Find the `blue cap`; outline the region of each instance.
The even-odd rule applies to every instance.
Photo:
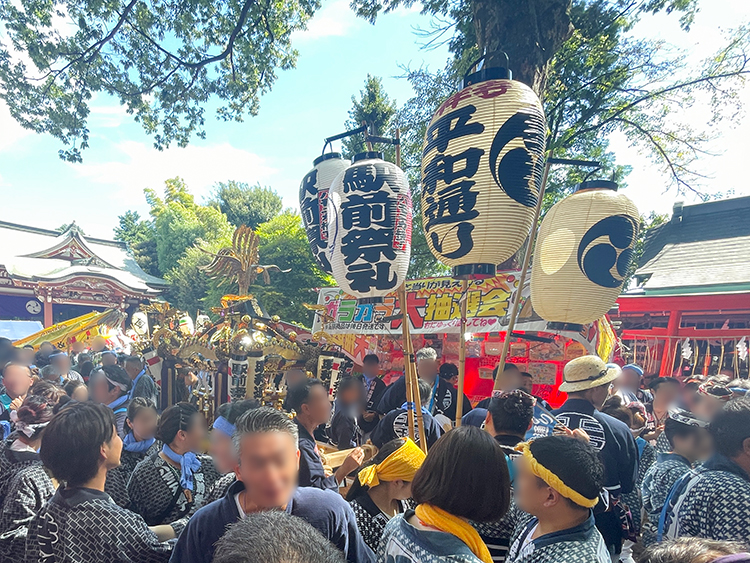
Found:
[[[643,369],[639,366],[635,364],[629,364],[622,367],[623,371],[625,369],[631,369],[643,377],[644,373]]]

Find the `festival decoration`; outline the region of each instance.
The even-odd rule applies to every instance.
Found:
[[[140,336],[147,334],[149,331],[148,318],[145,312],[141,311],[136,311],[138,312],[133,313],[131,320],[131,325],[135,333]]]
[[[110,331],[121,327],[125,321],[126,315],[118,309],[108,309],[102,312],[95,311],[51,326],[14,342],[14,346],[19,347],[31,344],[36,350],[42,342],[49,341],[58,349],[63,350],[67,348],[68,342],[79,341],[88,341],[99,335],[107,336]]]
[[[221,248],[217,254],[202,251],[215,257],[210,264],[201,268],[211,279],[228,279],[237,283],[239,296],[243,296],[248,294],[249,287],[254,283],[258,275],[262,275],[266,285],[270,284],[269,271],[276,271],[285,273],[292,270],[282,270],[278,265],[260,265],[259,260],[259,253],[258,249],[259,241],[257,234],[249,227],[242,225],[236,229],[233,235],[232,246]]]
[[[439,107],[427,128],[422,153],[422,215],[426,238],[430,249],[439,261],[453,267],[453,276],[463,278],[493,277],[497,266],[515,254],[528,236],[533,221],[542,178],[546,129],[545,118],[540,100],[527,85],[510,79],[510,71],[498,68],[489,68],[465,77],[463,89],[449,98]]]
[[[681,349],[681,357],[685,360],[690,361],[693,355],[693,351],[690,345],[690,339],[686,338],[682,344]]]
[[[747,339],[744,335],[736,346],[738,356],[741,361],[745,361],[748,357],[748,350]]]
[[[302,220],[313,255],[321,269],[331,275],[331,265],[326,255],[326,250],[328,243],[328,227],[327,204],[330,186],[335,178],[350,165],[350,161],[344,159],[340,153],[332,152],[321,155],[313,161],[313,168],[302,180],[299,192],[299,200]]]
[[[411,251],[412,205],[408,181],[403,171],[397,165],[382,160],[382,153],[368,152],[356,155],[352,164],[337,176],[331,186],[328,201],[328,227],[329,245],[327,251],[333,275],[340,287],[349,293],[361,299],[378,300],[401,285],[405,280]]]
[[[591,322],[606,314],[616,301],[629,268],[639,228],[639,216],[637,208],[627,197],[617,192],[617,184],[609,181],[596,180],[582,183],[576,192],[554,205],[544,218],[540,226],[531,276],[531,297],[534,310],[549,323],[550,328],[560,330],[567,327],[571,330]]]

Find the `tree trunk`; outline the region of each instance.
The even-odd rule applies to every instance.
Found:
[[[546,83],[549,62],[559,48],[572,34],[573,28],[570,18],[571,0],[472,0],[473,21],[480,52],[489,54],[486,60],[487,66],[505,66],[505,56],[495,51],[503,51],[508,54],[513,77],[531,87],[538,96],[542,99]]]

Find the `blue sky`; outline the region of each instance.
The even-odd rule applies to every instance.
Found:
[[[272,91],[261,99],[260,114],[241,123],[222,123],[209,116],[206,141],[197,140],[185,149],[174,147],[161,152],[153,149],[151,141],[113,99],[99,95],[92,104],[90,148],[84,152],[84,164],[65,163],[56,156],[60,145],[55,139],[25,131],[12,121],[5,106],[0,101],[0,190],[5,196],[0,219],[53,228],[74,219],[88,234],[110,238],[117,216],[132,208],[144,215],[149,211],[142,194],[145,187],[160,189],[166,178],[183,176],[199,200],[210,193],[213,183],[231,179],[270,186],[283,196],[285,205],[296,208],[298,183],[322,148],[323,137],[342,131],[353,96],[361,89],[367,73],[383,77],[386,91],[401,104],[412,95],[407,81],[397,78],[402,72],[399,65],[442,67],[449,55],[444,48],[431,51],[421,50],[421,41],[414,33],[415,27],[427,28],[430,20],[414,10],[403,10],[381,17],[375,27],[355,17],[348,7],[348,0],[324,0],[324,6],[311,21],[306,32],[295,35],[294,43],[300,52],[297,69],[281,72]],[[662,38],[699,58],[706,56],[719,45],[722,30],[750,20],[750,2],[735,0],[701,0],[702,9],[690,34],[680,31],[675,17],[647,17],[635,29],[636,34]],[[719,137],[710,148],[720,156],[705,159],[701,167],[710,177],[701,188],[708,192],[733,190],[735,195],[750,195],[744,167],[750,136],[745,129],[750,123],[745,117],[734,123],[725,123],[715,129]],[[643,155],[629,145],[622,135],[614,135],[611,142],[619,163],[634,166],[626,192],[643,211],[669,212],[675,200],[693,201],[689,195],[679,195],[674,188],[667,190],[668,178]],[[707,115],[699,106],[685,116],[698,127],[704,125]],[[738,93],[750,106],[750,86]]]

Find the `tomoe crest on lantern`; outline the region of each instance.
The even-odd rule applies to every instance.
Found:
[[[540,316],[550,322],[550,328],[562,328],[566,325],[582,325],[592,322],[607,313],[617,299],[629,268],[639,228],[639,216],[636,206],[625,196],[617,193],[617,183],[597,180],[581,184],[577,192],[565,198],[550,209],[540,226],[532,270],[531,293],[533,307]]]
[[[327,252],[334,278],[343,290],[359,298],[379,298],[396,289],[405,279],[410,257],[411,245],[412,211],[410,191],[404,172],[394,164],[384,161],[381,153],[369,152],[356,155],[352,164],[337,176],[331,186],[328,201],[329,243]]]
[[[303,179],[300,186],[299,198],[302,220],[313,255],[321,268],[327,273],[331,274],[331,267],[325,252],[328,242],[327,202],[330,185],[339,173],[348,167],[349,161],[342,158],[341,153],[333,152],[324,154],[313,161],[313,168]]]
[[[545,119],[540,101],[529,87],[511,79],[506,69],[489,68],[469,76],[465,80],[466,86],[443,103],[431,120],[424,141],[422,159],[422,205],[423,223],[428,244],[438,260],[453,267],[455,277],[495,276],[496,265],[511,257],[520,247],[528,235],[533,219],[542,177],[546,129]]]

